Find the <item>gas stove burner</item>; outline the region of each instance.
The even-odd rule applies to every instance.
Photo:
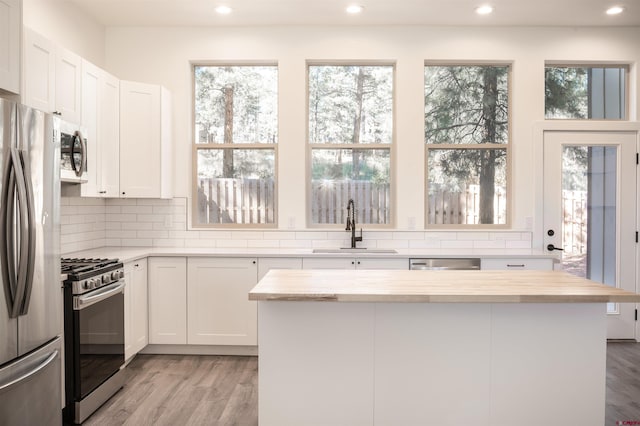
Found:
[[[118,259],[96,258],[61,258],[61,272],[68,275],[64,283],[72,288],[74,294],[81,294],[115,282],[124,277],[123,264]]]

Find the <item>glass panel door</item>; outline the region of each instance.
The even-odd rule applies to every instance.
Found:
[[[614,132],[545,132],[544,143],[544,244],[547,249],[559,253],[560,268],[572,274],[630,291],[635,291],[636,171],[635,151],[636,137],[634,133]],[[635,338],[635,307],[631,304],[608,303],[607,307],[608,321],[608,338]]]

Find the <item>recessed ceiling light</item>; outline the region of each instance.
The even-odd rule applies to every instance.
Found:
[[[609,15],[616,15],[622,13],[624,10],[624,8],[620,6],[614,6],[607,9],[606,13]]]
[[[477,7],[475,10],[477,14],[482,15],[486,15],[492,13],[494,9],[493,8],[492,6],[488,5],[484,5]]]
[[[219,14],[221,14],[226,15],[231,13],[232,11],[232,9],[230,7],[222,5],[215,8],[215,11]]]
[[[350,14],[356,14],[361,13],[364,9],[364,7],[360,5],[354,4],[353,5],[349,5],[346,9],[346,12]]]

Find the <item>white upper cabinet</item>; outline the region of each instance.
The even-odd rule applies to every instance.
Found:
[[[76,123],[81,123],[81,81],[81,70],[82,58],[74,53],[57,46],[51,41],[29,29],[25,27],[24,38],[24,80],[23,103],[37,109],[59,115],[66,121]]]
[[[88,142],[87,159],[87,183],[81,185],[81,195],[93,197],[118,197],[119,181],[119,80],[84,59],[82,65],[82,115],[81,123],[85,131]]]
[[[17,94],[20,93],[20,36],[22,25],[22,0],[0,0],[0,40],[3,40],[0,44],[0,90]]]
[[[24,60],[24,83],[22,103],[37,109],[48,112],[53,112],[55,108],[55,65],[56,61],[55,54],[55,47],[54,43],[25,27],[23,48]]]
[[[171,122],[170,95],[168,91],[160,86],[126,81],[120,81],[120,197],[129,198],[172,198]]]

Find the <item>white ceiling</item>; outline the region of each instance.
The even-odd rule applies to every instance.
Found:
[[[462,25],[517,26],[640,26],[640,0],[443,0],[63,0],[73,3],[105,26],[233,26],[256,25]],[[493,15],[479,16],[473,10],[484,2],[493,5],[495,9]],[[366,8],[362,14],[355,16],[347,15],[344,11],[347,5],[353,3],[361,4]],[[606,8],[615,4],[626,7],[624,14],[614,16],[605,15]],[[215,13],[214,8],[219,5],[227,5],[233,8],[233,14],[223,16]]]

